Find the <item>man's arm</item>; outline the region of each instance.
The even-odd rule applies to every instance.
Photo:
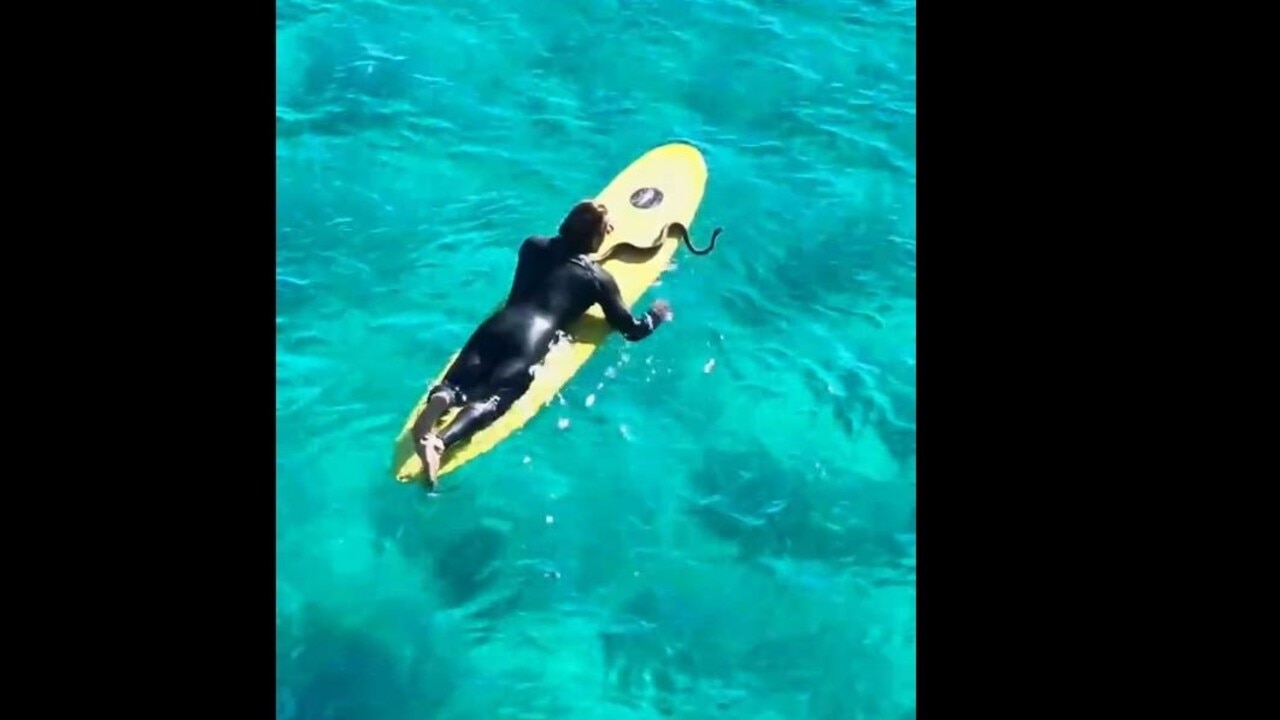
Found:
[[[522,242],[518,254],[517,265],[510,290],[507,297],[508,304],[515,298],[527,295],[536,284],[540,275],[545,269],[545,263],[543,259],[550,242],[547,237],[528,237]]]
[[[629,341],[635,342],[645,339],[667,318],[669,311],[665,309],[665,304],[655,303],[654,307],[639,317],[632,316],[623,301],[617,283],[607,271],[597,267],[595,272],[598,295],[597,299],[609,324]]]

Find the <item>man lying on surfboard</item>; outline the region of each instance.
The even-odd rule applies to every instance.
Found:
[[[641,341],[672,316],[668,302],[658,299],[646,313],[634,318],[625,306],[614,278],[589,256],[598,251],[611,228],[606,207],[586,200],[573,207],[561,224],[556,237],[530,237],[521,244],[513,283],[504,306],[482,323],[472,335],[440,383],[429,390],[429,400],[412,427],[415,449],[425,467],[429,484],[434,487],[444,450],[467,438],[500,417],[531,386],[534,368],[543,360],[557,334],[586,313],[595,303],[600,305],[609,324],[629,341]],[[438,435],[431,428],[452,407],[466,405]]]

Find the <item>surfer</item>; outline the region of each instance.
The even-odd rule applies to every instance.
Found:
[[[598,303],[610,325],[629,341],[643,340],[672,315],[669,303],[658,299],[645,314],[633,317],[626,307],[614,278],[591,258],[612,230],[605,206],[586,200],[575,205],[563,220],[555,237],[531,237],[522,242],[512,285],[505,304],[476,329],[440,383],[430,389],[428,403],[413,425],[414,446],[426,470],[429,484],[434,487],[443,452],[493,422],[530,388],[536,366],[542,362],[556,335]],[[434,424],[451,408],[465,406],[439,434],[433,431]]]

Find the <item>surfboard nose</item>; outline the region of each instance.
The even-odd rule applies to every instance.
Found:
[[[698,147],[689,142],[683,141],[675,141],[656,147],[646,155],[669,162],[676,163],[704,174],[708,172],[705,157]]]

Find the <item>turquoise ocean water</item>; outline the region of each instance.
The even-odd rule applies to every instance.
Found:
[[[277,718],[388,719],[744,718],[753,720],[911,718],[915,706],[915,2],[815,0],[495,0],[489,4],[456,0],[277,0],[277,383]],[[451,477],[437,498],[392,481],[390,444],[428,381],[506,290],[523,236],[553,232],[562,214],[650,147],[685,138],[705,152],[711,175],[694,238],[725,227],[715,254],[699,258],[682,250],[661,285],[640,301],[669,298],[676,320],[639,345],[614,338],[527,429]]]

